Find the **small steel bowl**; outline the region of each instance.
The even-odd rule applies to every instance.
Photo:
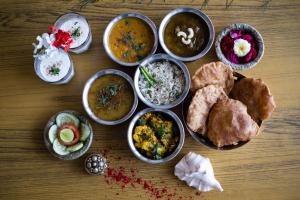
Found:
[[[58,17],[54,25],[56,27],[59,29],[62,25],[63,23],[71,18],[75,18],[80,19],[86,22],[89,28],[89,31],[87,39],[79,46],[74,48],[69,48],[69,51],[74,53],[79,54],[84,52],[88,50],[91,45],[92,41],[92,37],[91,28],[89,23],[87,19],[83,16],[78,13],[74,12],[70,12],[62,15]]]
[[[184,89],[182,93],[178,99],[170,103],[171,104],[161,105],[155,104],[151,102],[146,98],[143,95],[140,90],[138,82],[139,82],[139,77],[141,73],[139,67],[137,69],[135,73],[134,79],[134,83],[135,89],[140,100],[148,106],[153,108],[162,109],[169,109],[174,107],[178,105],[184,100],[188,93],[190,88],[191,82],[189,71],[185,64],[181,61],[177,60],[170,56],[166,54],[154,54],[143,61],[140,65],[141,66],[146,66],[146,65],[154,62],[159,61],[165,60],[173,63],[179,67],[182,71],[184,75],[185,81],[185,85]]]
[[[183,8],[178,8],[174,10],[173,10],[166,15],[162,21],[159,27],[159,33],[158,31],[160,45],[161,45],[165,52],[174,58],[185,62],[194,61],[203,57],[210,49],[211,48],[214,41],[215,33],[214,27],[211,20],[210,19],[206,14],[199,10],[194,8],[182,7]],[[165,29],[168,23],[170,22],[171,18],[180,13],[191,13],[196,15],[204,21],[207,26],[209,33],[209,35],[208,42],[205,48],[200,52],[197,55],[189,57],[182,57],[175,54],[169,50],[165,43],[164,39],[164,35]]]
[[[125,73],[119,70],[111,69],[107,69],[98,72],[91,77],[85,84],[83,91],[82,97],[83,105],[85,110],[92,119],[96,122],[100,124],[107,125],[116,125],[124,122],[130,118],[135,111],[137,107],[138,103],[138,99],[136,91],[135,92],[133,81],[131,77]],[[94,113],[91,109],[88,103],[88,93],[92,84],[96,79],[100,77],[108,74],[112,74],[120,76],[127,80],[131,86],[134,94],[134,101],[131,109],[123,118],[113,121],[109,121],[101,119],[94,114]]]
[[[158,109],[150,108],[146,108],[135,115],[133,119],[131,121],[128,128],[127,134],[128,144],[131,150],[136,157],[140,160],[150,164],[160,164],[165,163],[171,160],[176,157],[177,154],[179,153],[183,146],[185,138],[185,133],[183,125],[181,121],[177,115],[173,112],[169,110]],[[177,126],[179,133],[180,137],[179,142],[176,148],[171,154],[166,157],[159,160],[154,160],[147,157],[141,154],[135,146],[134,144],[133,137],[133,132],[136,124],[139,118],[145,114],[150,112],[158,112],[162,113],[171,117]]]
[[[200,134],[191,130],[187,124],[186,119],[188,111],[189,106],[193,96],[190,92],[187,97],[182,104],[182,111],[181,109],[183,121],[184,125],[191,136],[199,143],[203,145],[212,149],[221,150],[231,150],[236,149],[244,145],[250,141],[251,140],[245,141],[241,141],[237,143],[239,144],[233,145],[228,145],[221,147],[217,147],[212,141],[211,142],[207,136]],[[234,72],[235,83],[242,79],[246,77],[236,72]],[[261,119],[258,123],[259,127],[260,127],[262,123]]]
[[[45,144],[50,153],[54,156],[60,159],[65,160],[72,160],[76,159],[80,157],[86,153],[90,147],[92,143],[93,137],[93,132],[92,127],[88,121],[86,117],[75,111],[71,110],[65,110],[60,112],[59,112],[52,116],[47,123],[44,129],[44,133],[43,135]],[[75,115],[78,119],[89,127],[90,131],[90,135],[86,141],[84,142],[84,146],[79,150],[71,153],[67,155],[60,155],[56,153],[53,149],[52,144],[49,139],[48,134],[49,130],[52,125],[56,124],[56,117],[61,113],[67,113]]]
[[[107,26],[104,32],[103,39],[103,45],[106,52],[111,59],[121,65],[125,66],[129,66],[129,67],[133,66],[137,66],[141,61],[131,63],[125,62],[115,57],[115,56],[111,50],[109,44],[109,37],[112,29],[118,21],[125,18],[130,17],[138,18],[142,20],[147,24],[148,24],[151,29],[153,33],[154,38],[154,42],[153,47],[150,53],[147,57],[155,53],[158,45],[158,41],[157,30],[155,23],[148,17],[138,13],[126,13],[124,14],[118,15],[118,16],[111,20],[109,24]]]
[[[224,63],[229,65],[235,70],[244,70],[249,69],[253,67],[258,64],[263,56],[264,52],[264,42],[262,37],[260,33],[253,27],[247,24],[240,23],[236,23],[229,26],[223,29],[217,37],[216,40],[215,45],[216,53],[219,59]],[[233,63],[226,58],[223,53],[220,46],[222,39],[232,31],[233,30],[245,30],[252,34],[252,35],[256,41],[258,49],[258,53],[256,58],[252,61],[248,63],[241,64],[237,64]]]

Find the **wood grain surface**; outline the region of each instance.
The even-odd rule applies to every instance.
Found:
[[[43,129],[48,119],[56,112],[67,109],[71,109],[84,113],[81,101],[81,95],[85,81],[92,75],[101,69],[110,68],[120,69],[132,75],[135,70],[119,66],[108,58],[102,45],[102,35],[107,24],[116,15],[126,12],[139,12],[150,17],[158,26],[163,17],[171,10],[181,6],[189,6],[201,9],[211,17],[217,33],[224,27],[232,23],[243,22],[255,26],[264,38],[266,50],[262,61],[253,69],[242,72],[244,75],[263,79],[269,86],[275,98],[277,107],[271,119],[264,123],[262,133],[246,145],[238,149],[230,151],[218,151],[209,149],[197,143],[187,134],[184,146],[180,154],[172,161],[164,165],[150,165],[137,160],[129,150],[126,138],[127,123],[115,127],[98,125],[91,120],[95,138],[89,153],[109,150],[107,155],[112,168],[123,166],[128,170],[135,167],[138,171],[137,175],[145,180],[150,181],[158,188],[168,187],[168,191],[173,191],[177,193],[169,199],[200,199],[209,200],[213,199],[236,200],[293,200],[300,199],[300,55],[300,0],[275,0],[271,1],[257,0],[213,0],[209,1],[197,0],[179,0],[127,1],[103,0],[88,4],[80,9],[80,1],[74,0],[59,1],[23,0],[14,0],[6,1],[0,0],[0,200],[15,199],[106,199],[110,200],[121,199],[156,199],[141,186],[123,188],[117,183],[106,184],[104,176],[97,177],[86,175],[83,166],[84,157],[74,161],[63,161],[52,157],[45,147],[42,137]],[[87,17],[92,27],[93,39],[91,50],[81,55],[71,55],[75,65],[76,75],[69,84],[61,86],[50,85],[41,81],[34,73],[31,43],[35,41],[36,35],[46,31],[59,15],[72,11],[76,11]],[[210,158],[214,167],[216,177],[224,187],[224,193],[213,191],[208,193],[196,194],[196,190],[188,187],[173,175],[174,165],[190,150]],[[191,74],[202,64],[217,60],[214,48],[204,58],[187,64]],[[145,106],[140,103],[139,109]]]

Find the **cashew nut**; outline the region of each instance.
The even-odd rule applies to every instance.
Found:
[[[187,31],[188,29],[189,35],[187,37],[190,39],[194,37],[194,32],[192,28],[188,28]]]
[[[185,32],[181,31],[180,30],[177,34],[177,37],[183,36],[181,37],[185,38],[187,37],[187,34]]]
[[[187,45],[191,43],[191,39],[187,39],[187,41],[183,36],[181,40],[183,44]]]

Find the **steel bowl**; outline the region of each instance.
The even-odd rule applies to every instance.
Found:
[[[187,116],[189,106],[193,96],[190,92],[187,97],[182,104],[182,117],[184,125],[191,136],[199,143],[211,149],[222,150],[231,150],[236,149],[244,145],[250,141],[251,140],[245,141],[241,141],[239,142],[235,145],[228,145],[221,147],[217,147],[205,134],[207,133],[203,133],[204,135],[198,133],[191,130],[187,124],[186,118]],[[246,77],[236,72],[234,72],[235,83],[236,82],[237,82]],[[261,127],[262,121],[261,119],[258,123],[259,127]]]
[[[177,115],[173,112],[169,110],[158,109],[150,108],[146,108],[135,115],[133,119],[131,121],[128,128],[127,134],[128,144],[131,150],[136,157],[140,160],[150,164],[160,164],[165,163],[171,160],[176,157],[177,154],[179,153],[183,146],[185,138],[185,133],[183,125],[181,121]],[[179,142],[176,148],[171,154],[166,157],[159,160],[154,160],[147,157],[140,153],[136,147],[135,147],[133,139],[133,132],[136,124],[139,118],[143,115],[150,112],[158,112],[163,113],[171,117],[177,126],[179,133],[180,137]]]
[[[56,27],[59,29],[65,21],[67,21],[72,18],[75,18],[80,19],[86,22],[89,28],[89,31],[87,39],[84,42],[84,43],[77,47],[73,48],[69,48],[69,51],[74,53],[79,54],[84,52],[88,50],[91,45],[92,41],[92,37],[91,28],[87,19],[83,16],[78,13],[74,12],[70,12],[62,15],[58,17],[54,25]]]
[[[125,18],[130,17],[138,18],[142,20],[147,24],[148,24],[151,29],[153,33],[154,38],[154,42],[153,47],[149,55],[148,56],[155,53],[158,45],[158,41],[157,30],[155,23],[149,18],[148,17],[138,13],[127,13],[119,15],[118,16],[111,20],[109,24],[107,26],[104,32],[103,39],[103,45],[106,52],[111,59],[121,65],[126,66],[137,66],[141,61],[131,63],[125,62],[115,57],[113,53],[110,48],[109,43],[109,36],[111,32],[112,29],[118,21]]]
[[[178,8],[168,13],[163,19],[159,27],[159,34],[158,32],[160,45],[161,45],[165,52],[174,58],[185,62],[194,61],[203,57],[210,49],[211,48],[214,41],[215,33],[214,27],[211,20],[210,19],[206,14],[199,10],[194,8],[182,7],[183,8]],[[182,57],[175,54],[169,50],[165,43],[164,39],[164,35],[165,29],[168,23],[170,22],[171,18],[180,13],[191,13],[196,15],[203,20],[206,24],[208,28],[209,34],[208,42],[205,48],[200,52],[197,55],[189,57]]]
[[[236,23],[229,26],[223,29],[217,37],[216,40],[215,45],[216,53],[219,59],[224,63],[229,65],[235,70],[244,70],[249,69],[253,67],[258,64],[263,56],[264,52],[264,42],[262,37],[260,33],[253,27],[247,24],[240,23]],[[233,63],[226,58],[223,53],[220,46],[222,39],[232,31],[233,30],[245,30],[252,34],[252,35],[255,39],[257,43],[258,51],[257,57],[252,61],[248,63],[240,64]]]
[[[92,119],[96,122],[100,124],[107,125],[116,125],[124,122],[130,118],[135,111],[137,107],[138,103],[138,99],[136,91],[135,92],[133,81],[131,77],[125,73],[119,70],[111,69],[107,69],[98,72],[89,79],[88,80],[85,84],[83,91],[82,97],[83,105],[85,110]],[[134,101],[131,110],[125,116],[120,119],[112,121],[109,121],[101,119],[95,115],[93,111],[91,109],[88,103],[88,93],[93,82],[98,78],[108,74],[112,74],[120,76],[127,80],[131,86],[134,94]]]
[[[72,160],[76,159],[80,157],[86,153],[90,147],[92,143],[93,137],[93,132],[92,127],[88,121],[86,117],[75,111],[71,110],[65,110],[60,112],[59,112],[52,116],[47,123],[44,129],[44,133],[43,135],[45,144],[50,153],[54,156],[60,159],[65,160]],[[89,138],[85,141],[84,146],[79,150],[71,153],[67,155],[60,155],[56,153],[53,149],[52,144],[49,139],[48,134],[49,130],[52,125],[56,124],[56,117],[61,113],[67,113],[75,115],[79,120],[88,126],[90,130],[90,134]]]
[[[141,66],[146,66],[146,65],[154,62],[159,61],[165,60],[173,63],[179,67],[182,71],[184,75],[185,81],[185,85],[184,89],[182,93],[178,99],[170,103],[171,104],[161,105],[155,104],[150,101],[146,98],[143,95],[140,90],[138,82],[139,82],[139,78],[141,74],[139,67],[137,69],[134,76],[134,83],[135,89],[140,100],[148,106],[153,108],[162,109],[169,109],[178,105],[184,100],[188,93],[190,88],[191,82],[189,71],[184,63],[166,54],[154,54],[143,61],[140,65]]]

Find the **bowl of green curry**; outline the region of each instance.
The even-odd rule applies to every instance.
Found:
[[[201,58],[209,51],[212,46],[214,40],[215,34],[214,27],[210,19],[206,14],[199,10],[194,8],[182,7],[171,11],[165,16],[160,25],[158,33],[159,38],[159,42],[165,52],[174,58],[183,61],[187,62],[196,60]]]
[[[184,143],[185,135],[184,129],[181,121],[175,113],[169,110],[158,109],[152,108],[146,108],[135,115],[129,125],[127,135],[128,143],[131,150],[136,157],[140,160],[150,164],[158,164],[165,163],[175,158],[182,148]]]

